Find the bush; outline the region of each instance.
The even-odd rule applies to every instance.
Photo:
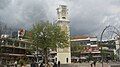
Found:
[[[22,66],[26,64],[26,61],[22,59],[20,59],[19,62],[20,66]]]

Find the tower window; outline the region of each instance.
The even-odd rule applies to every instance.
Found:
[[[62,17],[62,19],[66,19],[66,17]]]
[[[68,63],[68,58],[66,58],[66,62]]]

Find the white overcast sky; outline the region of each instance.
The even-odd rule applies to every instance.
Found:
[[[55,21],[57,16],[56,9],[60,4],[67,5],[69,10],[70,22],[71,34],[74,35],[82,34],[93,35],[100,35],[100,32],[106,27],[104,26],[111,25],[116,26],[119,30],[120,26],[120,0],[0,0],[0,21],[1,21],[8,24],[9,25],[15,27],[22,27],[27,28],[31,26],[35,21],[36,20],[50,20],[48,21],[53,22]]]

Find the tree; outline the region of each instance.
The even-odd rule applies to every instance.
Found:
[[[76,44],[72,44],[71,47],[72,55],[75,56],[79,57],[81,52],[83,52],[84,51],[84,47],[86,47],[81,45]]]
[[[58,48],[56,47],[62,48],[67,47],[69,42],[68,41],[69,38],[65,31],[61,31],[61,28],[55,24],[49,23],[48,21],[46,22],[41,22],[34,24],[31,30],[30,31],[29,39],[31,40],[33,44],[37,49],[36,48],[37,52],[40,47],[44,52],[45,59],[45,63],[47,66],[45,67],[48,67],[48,51],[49,49]]]

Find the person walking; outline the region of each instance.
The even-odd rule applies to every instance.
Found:
[[[17,61],[15,61],[14,66],[17,67]]]
[[[40,65],[40,67],[45,67],[43,65],[43,61]]]
[[[97,63],[96,59],[93,63],[94,65],[94,67],[96,67],[96,61]]]
[[[90,65],[92,66],[90,67],[93,67],[93,62],[92,60]]]
[[[60,61],[58,61],[58,67],[60,67]]]
[[[36,67],[36,63],[33,61],[32,60],[31,67]]]
[[[55,61],[53,67],[57,67],[57,65]]]

